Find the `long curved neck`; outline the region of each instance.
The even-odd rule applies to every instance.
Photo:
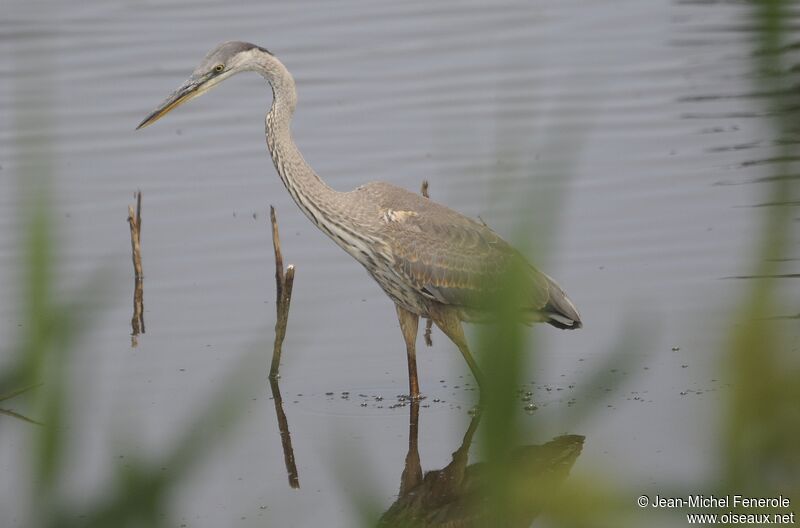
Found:
[[[290,129],[290,124],[296,103],[296,93],[294,80],[286,68],[276,58],[261,66],[257,69],[271,85],[273,92],[273,102],[265,122],[267,145],[277,172],[293,199],[303,211],[317,226],[322,227],[322,223],[333,218],[341,217],[341,194],[331,188],[318,176],[304,159],[293,140]]]

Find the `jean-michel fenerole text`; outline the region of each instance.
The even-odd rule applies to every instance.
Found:
[[[739,495],[689,495],[685,497],[664,497],[657,494],[649,505],[654,508],[682,508],[686,507],[695,508],[786,508],[790,507],[790,499],[781,495],[776,497],[750,497]]]

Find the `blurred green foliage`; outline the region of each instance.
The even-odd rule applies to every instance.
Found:
[[[792,250],[793,229],[792,208],[784,206],[765,207],[762,222],[762,233],[753,251],[752,274],[756,279],[750,281],[739,306],[736,325],[730,338],[727,364],[734,388],[728,411],[723,450],[725,467],[724,483],[729,489],[766,496],[782,494],[791,496],[794,507],[800,503],[800,397],[800,368],[787,331],[788,323],[771,323],[764,321],[780,311],[776,297],[781,269]],[[753,70],[758,89],[766,95],[764,104],[775,138],[773,173],[768,189],[770,203],[781,204],[790,196],[798,196],[797,164],[800,135],[797,124],[800,95],[797,88],[800,74],[789,62],[792,47],[787,39],[795,4],[782,0],[764,0],[753,3],[753,24],[757,30],[753,53]]]

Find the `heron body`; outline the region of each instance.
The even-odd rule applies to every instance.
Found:
[[[291,136],[290,123],[296,104],[295,80],[282,63],[266,49],[244,42],[225,42],[211,51],[187,81],[142,122],[138,128],[151,124],[177,106],[207,91],[225,79],[241,71],[259,72],[273,88],[273,102],[266,119],[267,146],[278,174],[294,201],[314,224],[361,264],[395,303],[407,348],[411,395],[419,396],[416,378],[415,344],[419,317],[430,318],[456,343],[479,381],[480,373],[470,353],[461,326],[461,321],[483,321],[490,315],[485,308],[485,298],[498,288],[502,279],[511,269],[522,270],[515,307],[523,322],[543,321],[559,328],[570,329],[580,328],[582,323],[575,307],[555,281],[529,264],[521,254],[485,225],[422,196],[384,182],[368,183],[348,192],[339,192],[328,186],[305,161]]]

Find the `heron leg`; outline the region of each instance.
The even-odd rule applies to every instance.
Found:
[[[434,322],[442,331],[446,335],[456,344],[469,367],[480,389],[484,386],[482,373],[471,353],[464,333],[462,325],[455,311],[451,309],[439,307],[431,307],[430,312],[431,318]]]
[[[416,341],[418,329],[419,316],[396,304],[396,308],[401,329],[405,342],[407,351],[408,369],[410,397],[415,400],[420,398],[416,359]]]

